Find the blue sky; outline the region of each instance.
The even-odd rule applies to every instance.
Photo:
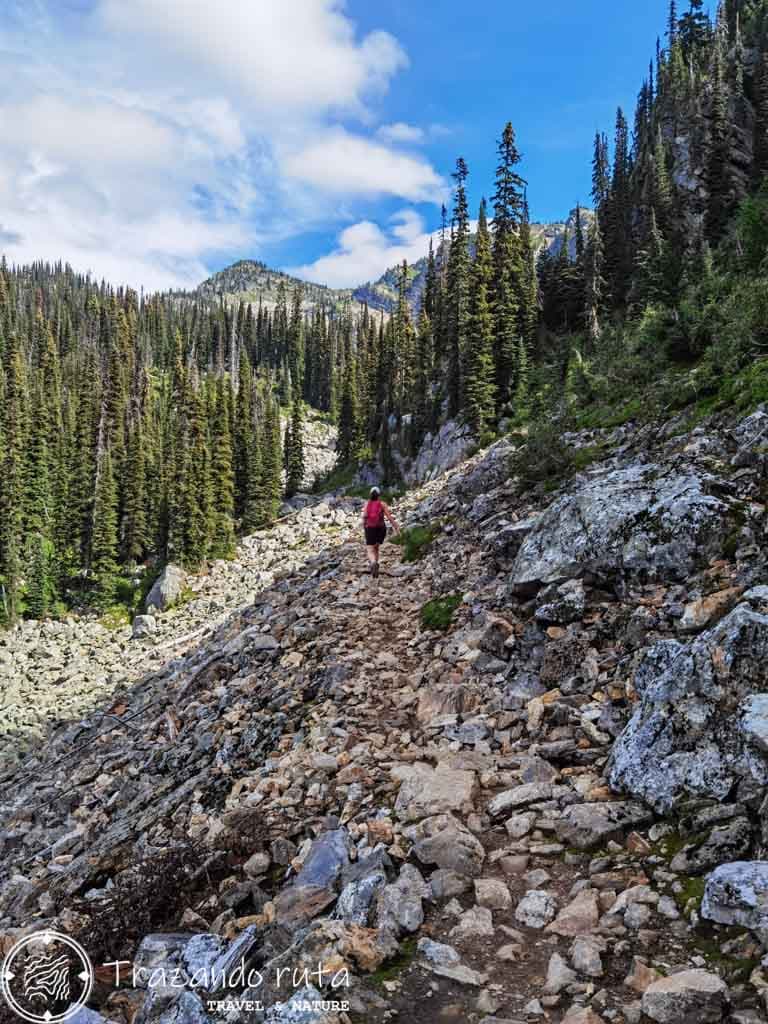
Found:
[[[417,259],[437,225],[457,154],[469,163],[471,206],[492,189],[496,139],[507,119],[516,126],[534,219],[560,220],[577,201],[588,203],[592,139],[596,128],[611,131],[617,103],[630,111],[666,16],[667,0],[645,0],[642,4],[601,0],[530,2],[487,0],[480,6],[454,0],[388,0],[240,0],[224,6],[200,0],[3,0],[0,10],[0,246],[11,262],[61,258],[110,281],[152,288],[190,286],[235,259],[252,257],[338,287],[361,283],[403,258]]]

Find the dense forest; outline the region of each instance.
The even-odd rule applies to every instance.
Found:
[[[723,0],[713,21],[697,0],[680,13],[672,0],[664,40],[659,40],[631,122],[619,109],[612,146],[601,132],[594,142],[592,213],[577,209],[573,234],[554,256],[538,248],[531,231],[522,160],[512,123],[500,134],[496,175],[471,234],[465,161],[455,164],[453,203],[429,256],[419,306],[413,310],[408,295],[410,267],[401,267],[397,301],[391,314],[371,313],[363,306],[305,308],[300,287],[278,290],[276,305],[228,304],[208,293],[145,296],[100,284],[57,265],[0,269],[0,615],[6,620],[57,613],[69,604],[100,609],[133,598],[142,575],[171,560],[193,568],[233,552],[236,536],[273,522],[283,496],[294,494],[303,482],[303,418],[308,404],[338,424],[340,466],[374,462],[384,482],[392,482],[426,435],[449,417],[465,420],[482,443],[500,430],[524,427],[544,469],[562,448],[562,434],[573,426],[609,424],[697,402],[704,408],[768,398],[768,178],[768,0]]]

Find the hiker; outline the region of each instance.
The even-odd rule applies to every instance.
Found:
[[[362,516],[368,557],[371,568],[371,574],[375,579],[379,574],[379,555],[380,547],[386,537],[386,531],[385,518],[398,533],[400,529],[387,505],[380,500],[380,492],[377,487],[373,487],[370,492],[370,497],[363,510]]]

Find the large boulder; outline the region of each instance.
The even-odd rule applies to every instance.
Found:
[[[397,817],[405,821],[415,821],[442,813],[472,809],[476,785],[475,773],[470,771],[453,770],[440,766],[436,770],[423,762],[395,769],[392,774],[402,780],[395,807]]]
[[[701,917],[725,925],[734,925],[750,928],[759,936],[764,945],[768,945],[768,861],[740,861],[720,865],[707,878],[701,909]]]
[[[722,545],[729,531],[729,505],[706,491],[715,481],[692,470],[666,474],[657,464],[634,464],[626,468],[600,471],[578,488],[557,500],[542,514],[520,548],[512,569],[511,584],[514,591],[526,594],[542,585],[592,575],[599,579],[616,580],[626,576],[682,579],[704,560],[721,553]]]
[[[688,645],[666,640],[653,646],[636,672],[635,685],[641,701],[613,748],[608,775],[611,786],[644,799],[660,813],[666,813],[689,797],[706,797],[723,801],[743,778],[761,785],[768,783],[768,695],[758,692],[765,684],[765,666],[768,655],[768,617],[743,604]]]
[[[715,1024],[722,1019],[728,1002],[728,987],[718,975],[699,969],[681,971],[653,982],[644,992],[642,998],[642,1012],[659,1024]]]
[[[168,563],[155,581],[145,601],[145,609],[148,613],[153,609],[160,611],[165,611],[175,603],[180,597],[186,578],[184,571],[180,567]]]
[[[485,858],[485,851],[478,839],[451,814],[447,813],[425,819],[404,829],[404,834],[413,844],[413,853],[422,864],[431,865],[473,878],[480,876]]]

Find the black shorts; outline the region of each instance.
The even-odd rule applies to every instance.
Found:
[[[364,527],[365,537],[365,541],[366,545],[371,546],[379,545],[384,542],[387,533],[386,526],[370,527]]]

